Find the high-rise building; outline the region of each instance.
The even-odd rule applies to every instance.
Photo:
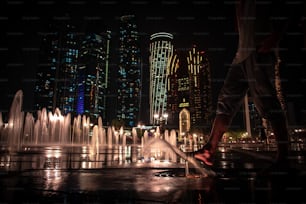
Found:
[[[109,81],[108,75],[110,38],[111,36],[109,31],[104,33],[96,32],[77,32],[77,28],[66,22],[62,22],[59,26],[51,23],[52,29],[43,36],[42,46],[42,50],[40,58],[40,65],[37,71],[35,90],[35,109],[38,110],[46,107],[48,111],[53,111],[57,108],[61,109],[62,114],[72,113],[73,114],[84,114],[91,117],[91,120],[97,119],[100,116],[105,117],[106,98]]]
[[[62,48],[63,52],[62,53],[61,62],[57,69],[57,73],[58,84],[57,82],[55,90],[58,91],[57,96],[56,106],[65,114],[75,111],[75,103],[76,87],[77,89],[76,82],[77,75],[78,59],[78,55],[79,53],[77,41],[77,34],[74,32],[68,32],[64,41],[64,45]]]
[[[167,99],[168,97],[167,105],[168,121],[169,125],[184,127],[181,131],[185,132],[189,131],[190,127],[196,127],[205,130],[209,128],[211,124],[212,108],[211,78],[210,65],[206,54],[204,51],[198,50],[196,46],[188,51],[177,52],[171,56],[168,65],[169,75],[168,73]]]
[[[192,113],[191,120],[191,124],[195,126],[200,126],[207,125],[210,127],[212,112],[212,103],[211,80],[211,75],[210,66],[207,55],[204,51],[199,50],[194,46],[189,52],[188,50],[187,62],[188,66],[188,70],[190,74],[191,88],[191,107],[193,107],[193,111],[190,112]]]
[[[137,125],[139,118],[140,113],[141,97],[141,64],[140,47],[139,34],[137,28],[136,19],[134,15],[125,15],[120,18],[119,45],[119,57],[117,82],[117,119],[124,121],[125,126],[132,127]]]
[[[108,68],[109,64],[109,50],[111,35],[109,31],[103,34],[96,34],[94,33],[86,34],[81,42],[78,68],[77,93],[76,114],[84,114],[90,116],[91,120],[96,120],[100,116],[104,119],[106,116],[106,99],[109,83],[109,72]]]
[[[167,66],[168,62],[173,53],[173,35],[169,33],[163,32],[158,32],[160,33],[155,33],[150,36],[150,56],[149,60],[150,66],[150,88],[149,92],[150,96],[150,124],[156,124],[162,122],[162,120],[167,120],[168,115],[166,110],[167,106],[167,73],[168,75]]]
[[[41,48],[40,61],[36,76],[35,93],[35,109],[38,110],[46,107],[48,111],[53,111],[57,108],[60,108],[65,113],[74,111],[76,88],[77,65],[78,53],[77,35],[74,26],[65,23],[55,26],[52,24],[49,32],[44,33]]]

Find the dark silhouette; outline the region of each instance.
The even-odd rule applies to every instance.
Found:
[[[286,116],[279,101],[274,84],[274,68],[279,58],[278,46],[281,38],[284,34],[288,23],[287,13],[285,2],[279,1],[269,1],[239,0],[236,5],[237,28],[239,35],[239,43],[237,52],[229,69],[223,86],[219,94],[218,98],[216,114],[208,142],[199,150],[195,152],[195,158],[202,161],[207,165],[212,166],[215,153],[219,142],[231,123],[232,119],[235,115],[241,105],[246,94],[250,93],[256,107],[261,116],[269,121],[277,143],[277,154],[275,160],[276,163],[286,163],[288,155],[288,133]]]

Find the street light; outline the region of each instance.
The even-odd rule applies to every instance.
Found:
[[[154,124],[157,124],[159,118],[159,114],[154,114]]]
[[[166,113],[164,113],[160,115],[156,113],[155,115],[154,113],[154,124],[159,126],[159,129],[161,133],[162,136],[164,131],[165,126],[167,123],[168,114]]]
[[[141,138],[143,135],[143,129],[145,129],[145,125],[141,123],[138,123],[137,127],[139,131],[140,135]],[[137,133],[138,133],[138,132],[137,131]]]
[[[162,124],[164,120],[166,125],[167,124],[168,114],[166,113],[162,114],[161,116],[158,114],[154,114],[154,124],[159,124],[157,123]]]
[[[169,114],[165,113],[163,114],[163,118],[165,118],[165,124],[167,124],[167,121],[168,115]]]

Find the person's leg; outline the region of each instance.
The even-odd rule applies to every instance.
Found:
[[[271,125],[273,132],[274,133],[277,145],[277,153],[275,158],[275,162],[277,163],[288,162],[289,148],[289,140],[287,124],[284,114],[278,114],[278,118],[274,120],[270,120]]]
[[[246,93],[248,89],[247,82],[245,79],[245,75],[241,65],[232,65],[229,70],[226,77],[224,84],[219,94],[218,99],[216,115],[212,127],[209,139],[208,141],[200,150],[196,151],[194,157],[199,160],[210,166],[213,165],[213,158],[216,151],[218,147],[218,144],[221,139],[223,135],[227,130],[231,122],[232,118],[236,113],[241,104]]]
[[[229,125],[230,125],[231,119],[229,116],[221,114],[217,114],[215,118],[212,127],[209,140],[208,141],[201,149],[196,152],[195,153],[194,157],[199,160],[210,166],[213,165],[213,156],[218,148],[218,144],[221,139],[223,135],[227,130]]]
[[[276,140],[278,149],[276,157],[276,162],[286,160],[288,156],[289,148],[289,144],[287,122],[286,117],[279,100],[277,96],[276,89],[274,85],[274,64],[275,64],[273,55],[260,55],[256,56],[255,54],[246,61],[247,73],[248,74],[250,91],[253,98],[254,103],[257,109],[261,116],[269,121]]]
[[[229,126],[231,122],[231,118],[229,116],[222,114],[218,114],[215,118],[212,126],[211,133],[210,132],[211,137],[209,139],[208,144],[210,144],[209,149],[211,154],[214,154],[216,151],[217,150],[219,141],[222,139],[223,134],[227,131]]]

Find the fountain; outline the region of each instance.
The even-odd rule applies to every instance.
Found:
[[[155,147],[157,147],[157,149],[162,149],[167,151],[165,152],[172,152],[178,155],[184,160],[186,161],[186,167],[188,167],[188,163],[192,164],[202,175],[215,175],[215,173],[211,170],[203,168],[202,166],[198,164],[196,160],[194,158],[178,149],[176,146],[172,145],[168,142],[159,138],[153,138],[155,139],[151,139],[149,143],[146,144],[143,149],[144,155],[148,154],[148,151]],[[186,176],[188,176],[189,172],[189,168],[186,168]],[[177,157],[170,157],[173,158],[169,160],[175,161],[174,159]]]
[[[16,146],[17,144],[17,148],[20,147],[21,141],[21,137],[20,137],[23,130],[24,114],[22,110],[22,105],[23,93],[22,91],[18,91],[15,95],[10,109],[8,122],[4,127],[4,133],[7,133],[7,135],[3,135],[4,138],[7,138],[8,144],[10,146]]]
[[[98,119],[98,124],[91,124],[89,117],[79,115],[71,119],[71,114],[63,115],[57,107],[53,113],[48,111],[44,108],[37,112],[36,120],[31,113],[24,113],[22,110],[23,93],[20,89],[15,95],[9,113],[8,123],[4,123],[0,112],[0,141],[3,149],[7,148],[9,152],[19,153],[19,157],[14,159],[16,163],[12,165],[12,153],[7,157],[1,159],[1,166],[8,166],[12,169],[17,166],[22,169],[31,168],[52,168],[56,169],[103,168],[106,166],[126,167],[126,166],[138,168],[143,167],[172,167],[185,169],[186,175],[190,174],[189,167],[190,163],[203,178],[214,174],[215,173],[204,168],[194,159],[186,153],[177,148],[176,130],[165,130],[162,136],[157,126],[153,136],[149,136],[148,130],[145,130],[140,140],[138,137],[136,127],[132,128],[131,132],[127,132],[121,127],[118,131],[113,127],[104,127],[101,116]],[[38,160],[44,160],[43,164],[40,162],[35,163],[35,159],[30,166],[20,166],[25,164],[21,162],[18,163],[18,159],[22,159],[22,155],[30,152],[36,153],[35,158],[41,156]]]

